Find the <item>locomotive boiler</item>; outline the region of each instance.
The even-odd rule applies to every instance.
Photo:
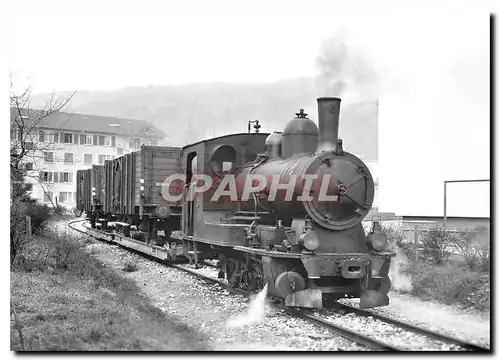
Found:
[[[276,132],[266,140],[266,154],[261,163],[244,168],[237,177],[238,194],[243,196],[245,186],[249,189],[248,182],[255,181],[256,176],[261,176],[260,186],[254,186],[250,189],[257,188],[264,204],[270,195],[275,200],[269,205],[283,220],[290,221],[295,218],[307,216],[325,229],[338,231],[350,228],[360,223],[371,208],[374,195],[374,185],[372,177],[367,167],[359,158],[343,150],[342,142],[338,137],[340,98],[319,98],[318,102],[319,110],[319,133],[316,124],[307,118],[303,110],[297,113],[297,117],[287,124],[282,135]],[[264,188],[260,190],[264,183]]]

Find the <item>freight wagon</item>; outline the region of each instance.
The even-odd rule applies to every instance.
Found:
[[[103,173],[106,180],[103,195],[103,207],[104,219],[108,227],[115,227],[121,230],[124,234],[160,244],[164,244],[173,230],[179,228],[181,212],[181,202],[169,202],[162,197],[162,184],[169,175],[179,173],[180,147],[143,146],[140,151],[134,152],[112,160],[105,161]]]

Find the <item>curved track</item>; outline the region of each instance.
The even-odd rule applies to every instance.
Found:
[[[308,311],[292,309],[279,304],[272,305],[281,309],[291,316],[300,318],[318,326],[325,328],[334,333],[342,336],[352,341],[374,350],[385,351],[410,351],[409,349],[388,344],[379,340],[375,337],[351,330],[330,322],[323,317],[315,315]],[[487,352],[491,350],[465,342],[428,330],[387,317],[354,307],[341,304],[335,304],[333,311],[337,310],[355,314],[360,317],[371,318],[413,333],[422,335],[431,340],[440,342],[446,344],[455,345],[460,350],[466,351]],[[144,253],[140,248],[144,247],[145,243],[111,233],[90,229],[83,224],[84,220],[76,220],[68,223],[69,228],[100,240],[119,244],[126,248],[135,250],[146,255],[160,260],[165,261],[163,258],[158,256],[155,251]],[[187,266],[170,263],[166,263],[167,266],[175,268],[191,274],[210,283],[217,283],[222,287],[234,293],[250,296],[252,292],[232,288],[225,282],[219,279],[204,275],[198,271]],[[74,224],[81,222],[84,229],[79,228]],[[207,264],[207,266],[214,267],[213,265]],[[134,248],[134,244],[140,245]]]

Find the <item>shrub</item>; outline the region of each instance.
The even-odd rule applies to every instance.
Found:
[[[56,206],[52,208],[52,214],[59,216],[65,215],[67,211],[65,207],[59,204],[56,205]]]
[[[11,265],[14,264],[17,258],[24,250],[28,244],[29,240],[27,232],[26,213],[26,206],[23,204],[15,203],[11,203],[10,210],[10,259]]]
[[[48,206],[32,202],[11,202],[10,211],[10,230],[11,252],[11,264],[15,263],[18,256],[22,254],[30,240],[28,236],[26,217],[28,215],[31,219],[31,234],[37,234],[42,233],[50,217],[50,211]]]
[[[54,239],[55,243],[53,250],[53,255],[55,262],[55,266],[57,269],[66,270],[71,266],[69,265],[79,264],[79,259],[75,258],[81,253],[78,252],[81,248],[80,244],[70,237],[66,236],[60,237],[57,234]]]
[[[489,265],[490,249],[488,232],[476,231],[467,231],[455,234],[448,235],[449,241],[455,252],[461,256],[472,270],[477,269],[484,271],[489,271]]]
[[[33,202],[27,205],[26,210],[26,215],[31,216],[31,224],[33,233],[42,233],[46,226],[49,219],[51,218],[50,209],[47,205]]]
[[[403,227],[397,227],[392,225],[388,225],[382,224],[381,226],[387,238],[388,244],[389,249],[395,252],[402,252],[403,255],[410,260],[416,260],[418,256],[418,246],[406,240],[404,234]]]
[[[490,304],[490,284],[488,275],[472,271],[466,268],[447,265],[445,266],[437,266],[422,262],[414,262],[412,267],[408,270],[411,274],[413,286],[412,294],[422,299],[427,300],[432,299],[445,304],[457,304],[466,307],[471,307],[483,311],[488,309]]]
[[[437,265],[442,265],[449,254],[449,247],[450,243],[449,239],[446,235],[443,228],[437,225],[435,228],[429,230],[420,242],[419,242],[422,249],[422,256],[427,260]]]

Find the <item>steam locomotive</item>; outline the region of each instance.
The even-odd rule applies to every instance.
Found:
[[[286,125],[283,132],[233,134],[202,141],[181,148],[163,147],[144,147],[137,154],[133,153],[105,163],[103,171],[95,168],[79,171],[77,178],[77,204],[85,212],[93,228],[112,235],[113,241],[169,261],[188,261],[198,267],[204,259],[218,259],[219,277],[227,279],[231,286],[256,291],[268,284],[268,294],[292,307],[322,308],[327,301],[347,297],[360,298],[360,308],[384,306],[390,303],[387,294],[391,285],[388,275],[391,258],[394,254],[387,249],[387,240],[378,223],[373,221],[370,232],[366,235],[361,223],[371,208],[374,196],[374,182],[369,170],[362,160],[343,149],[342,140],[338,138],[340,98],[318,98],[318,126],[301,110]]]

